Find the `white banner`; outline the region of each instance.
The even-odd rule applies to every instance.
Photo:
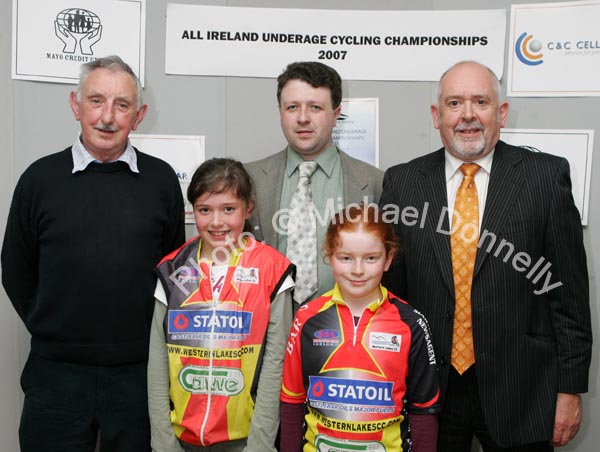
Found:
[[[165,71],[170,74],[263,77],[277,77],[291,61],[319,61],[334,67],[345,80],[385,80],[436,81],[447,68],[461,60],[476,60],[488,66],[501,78],[503,72],[506,20],[506,10],[446,11],[317,10],[232,7],[168,4],[167,10]]]
[[[116,54],[132,67],[143,85],[144,75],[146,0],[13,0],[13,32],[12,79],[19,79],[61,83],[77,83],[81,64],[94,60],[99,57]]]
[[[600,96],[600,1],[581,1],[579,2],[535,4],[511,5],[511,25],[507,80],[507,96],[520,97]]]

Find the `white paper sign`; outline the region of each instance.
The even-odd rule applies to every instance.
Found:
[[[506,10],[444,11],[321,10],[232,7],[171,4],[167,4],[166,48],[166,73],[173,74],[262,77],[277,77],[292,61],[320,61],[334,67],[345,80],[437,80],[448,67],[461,60],[476,60],[490,67],[500,79],[503,71],[506,19]]]
[[[12,78],[19,79],[61,83],[77,83],[81,64],[112,54],[118,55],[131,66],[143,85],[144,80],[146,0],[13,0],[13,33]]]
[[[526,147],[563,157],[569,161],[573,196],[577,207],[581,215],[583,225],[588,225],[589,198],[593,149],[594,130],[549,130],[527,129],[502,129],[500,138],[509,144]]]
[[[342,99],[341,105],[342,107],[341,114],[333,131],[333,138],[335,143],[339,148],[353,157],[378,167],[379,163],[379,98],[350,98],[348,99]]]
[[[192,205],[187,200],[187,190],[193,174],[198,167],[205,159],[205,136],[163,135],[137,134],[130,134],[129,138],[132,144],[141,151],[161,159],[169,163],[176,173],[180,182],[184,201],[185,215],[185,219],[186,223],[191,224],[195,223]]]
[[[595,1],[579,2],[511,5],[511,23],[507,81],[507,96],[550,97],[577,96],[600,96],[600,34],[598,25],[600,21],[600,2]]]

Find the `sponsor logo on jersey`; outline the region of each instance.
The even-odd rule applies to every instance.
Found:
[[[430,365],[436,365],[436,360],[435,355],[428,324],[424,317],[417,318],[417,323],[422,329],[424,333],[427,346],[428,356]]]
[[[314,332],[313,335],[313,346],[331,346],[336,347],[340,342],[340,334],[338,331],[331,329],[322,329]]]
[[[374,452],[385,452],[385,447],[380,442],[372,441],[358,441],[337,439],[324,435],[320,434],[315,437],[315,447],[317,452],[359,452],[363,451]]]
[[[190,266],[182,266],[176,270],[175,277],[177,281],[183,284],[190,283],[198,283],[200,276],[198,269]]]
[[[238,266],[236,267],[233,279],[234,282],[240,283],[259,284],[259,268],[247,268]]]
[[[320,376],[309,376],[309,382],[308,397],[311,401],[311,406],[315,402],[323,402],[335,404],[343,404],[369,406],[394,406],[394,402],[392,398],[393,382],[385,382],[326,377]]]
[[[369,348],[375,350],[381,350],[385,351],[398,352],[400,351],[402,338],[400,335],[394,334],[385,333],[371,332],[369,338]]]
[[[215,367],[211,369],[206,367],[187,365],[180,370],[178,378],[181,386],[184,390],[193,394],[210,394],[225,396],[233,396],[239,394],[244,388],[244,380],[242,372],[238,369],[222,367]]]
[[[249,335],[252,321],[252,312],[238,311],[189,310],[173,310],[169,311],[168,326],[168,334],[185,333],[205,333],[242,336]]]

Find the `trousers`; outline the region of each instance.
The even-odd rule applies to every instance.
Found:
[[[19,439],[22,452],[93,452],[99,435],[101,452],[150,452],[150,431],[147,402],[146,362],[115,366],[100,366],[84,365],[55,361],[30,353],[21,377],[21,386],[25,396],[19,431]]]

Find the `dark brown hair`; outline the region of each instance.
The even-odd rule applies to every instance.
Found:
[[[252,208],[254,204],[252,199],[253,187],[252,179],[245,169],[242,163],[236,160],[228,158],[212,158],[204,162],[197,168],[192,177],[187,192],[188,201],[193,205],[197,199],[206,193],[218,194],[223,193],[229,190],[233,190],[235,196],[245,202],[247,207]],[[244,230],[249,233],[252,229],[250,223],[246,220]]]
[[[278,76],[277,100],[280,105],[281,92],[285,85],[292,80],[300,80],[305,82],[316,88],[324,87],[330,89],[332,105],[334,110],[340,105],[342,98],[342,81],[340,75],[332,68],[320,62],[315,62],[309,61],[307,62],[295,62],[288,65],[285,71]]]
[[[201,164],[194,173],[191,179],[187,192],[187,199],[193,205],[197,199],[205,193],[219,194],[229,190],[233,190],[237,198],[243,200],[247,205],[251,205],[253,185],[251,178],[240,161],[228,158],[212,158]]]

